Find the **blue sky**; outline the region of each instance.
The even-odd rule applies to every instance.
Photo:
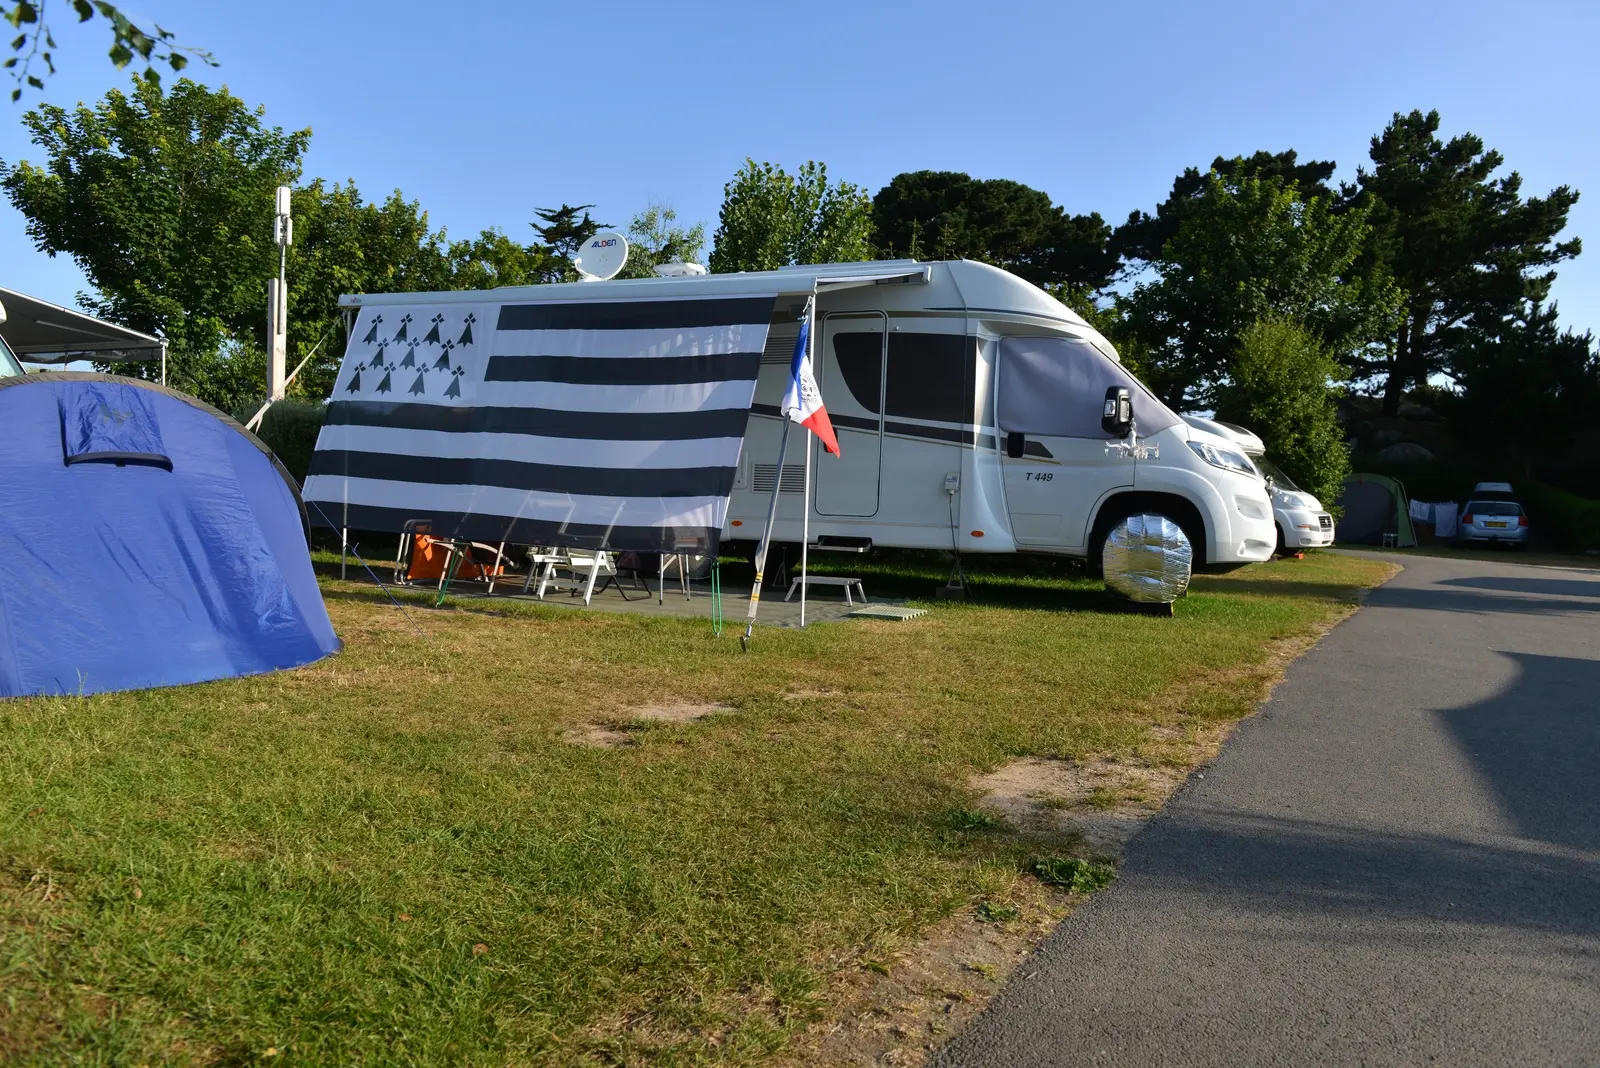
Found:
[[[1100,3],[592,4],[282,1],[130,0],[125,7],[216,53],[222,67],[195,74],[265,108],[270,123],[315,130],[306,175],[354,181],[371,198],[399,188],[458,237],[493,224],[522,239],[534,206],[595,201],[599,218],[618,224],[652,201],[714,228],[723,185],[746,156],[794,167],[809,158],[827,162],[831,174],[875,190],[900,171],[934,167],[1013,179],[1041,188],[1072,212],[1098,211],[1113,223],[1162,199],[1181,168],[1256,149],[1297,148],[1303,158],[1335,159],[1345,180],[1365,161],[1368,142],[1396,110],[1439,108],[1448,134],[1471,130],[1502,151],[1533,195],[1565,183],[1585,193],[1568,227],[1590,250],[1562,268],[1555,292],[1567,325],[1600,332],[1600,74],[1592,49],[1600,34],[1600,4],[1572,2],[1350,2],[1339,4],[1144,2]],[[68,25],[65,3],[55,2],[62,69],[39,98],[66,105],[98,97],[121,79],[103,58],[102,30]],[[0,206],[0,255],[7,285],[67,304],[85,284],[71,263],[34,252],[20,215]],[[19,125],[23,107],[0,101],[0,159],[38,158]]]

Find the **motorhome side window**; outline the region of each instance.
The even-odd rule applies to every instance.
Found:
[[[1149,435],[1177,424],[1179,419],[1118,364],[1102,354],[1085,340],[1057,337],[1019,337],[1002,339],[999,346],[998,419],[1000,431],[1047,436],[1086,438],[1105,437],[1101,422],[1105,392],[1111,386],[1125,386],[1131,389],[1139,433]]]
[[[879,414],[883,365],[883,334],[876,332],[838,333],[833,338],[835,356],[847,389],[860,407],[874,414]]]
[[[976,341],[963,335],[897,332],[888,334],[886,389],[883,382],[884,366],[883,337],[881,333],[838,333],[834,338],[835,357],[848,390],[861,408],[880,415],[880,396],[887,417],[963,423],[970,420]]]

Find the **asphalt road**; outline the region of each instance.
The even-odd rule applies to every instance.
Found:
[[[1022,967],[995,1002],[935,1060],[949,1066],[1006,1065],[1600,1065],[1600,572],[1409,556],[1404,570],[1290,670],[1270,701],[1131,844],[1118,883],[1072,915]]]

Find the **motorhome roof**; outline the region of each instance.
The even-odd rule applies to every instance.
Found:
[[[929,300],[945,310],[1023,314],[1057,322],[1083,330],[1093,330],[1078,314],[1034,285],[995,266],[971,260],[931,261],[896,260],[791,266],[763,272],[741,272],[680,277],[560,283],[499,288],[489,291],[500,300],[529,302],[648,299],[677,297],[738,296],[801,294],[879,284],[927,285]],[[338,298],[342,309],[427,302],[432,304],[482,301],[484,291],[449,291],[432,293],[350,294]]]

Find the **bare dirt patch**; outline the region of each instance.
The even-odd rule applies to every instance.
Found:
[[[693,723],[715,714],[732,711],[731,706],[715,703],[700,703],[684,701],[670,701],[639,706],[623,710],[622,719],[678,724]]]
[[[1108,758],[1079,761],[1022,758],[975,780],[972,786],[984,794],[983,806],[1004,817],[1013,826],[1024,833],[1056,835],[1080,834],[1091,852],[1117,854],[1148,818],[1153,815],[1187,776],[1187,770],[1166,766],[1133,764]]]
[[[609,749],[620,748],[633,744],[633,739],[627,731],[608,726],[596,724],[588,724],[581,727],[570,729],[563,733],[563,739],[570,744]]]
[[[641,722],[686,725],[700,721],[712,715],[733,711],[732,707],[725,704],[681,701],[666,701],[628,708],[602,721],[585,724],[563,732],[563,739],[571,744],[602,748],[619,748],[634,744],[634,738],[627,725]]]

